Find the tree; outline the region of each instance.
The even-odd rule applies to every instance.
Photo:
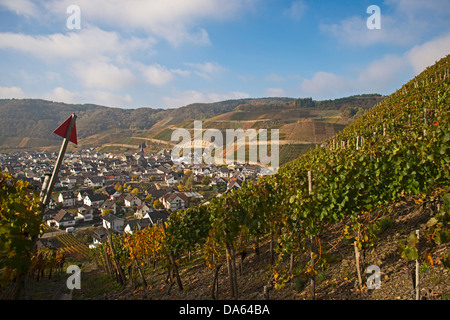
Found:
[[[137,188],[135,188],[131,190],[131,193],[135,195],[139,194],[139,189]]]
[[[145,201],[148,201],[146,202],[151,203],[152,197],[152,196],[153,195],[149,194],[145,197]]]
[[[163,209],[164,207],[162,203],[157,199],[153,202],[153,207],[156,209]]]
[[[25,275],[31,265],[31,259],[37,237],[40,232],[40,228],[42,221],[40,214],[39,201],[39,196],[31,192],[28,188],[28,182],[13,179],[11,175],[0,173],[0,298],[5,299],[16,298],[24,282]],[[6,286],[7,291],[3,291]]]
[[[208,176],[204,176],[201,181],[202,184],[205,185],[209,185],[210,181],[210,177]]]
[[[185,176],[183,179],[183,183],[186,189],[192,189],[192,188],[194,184],[194,177],[191,173],[191,175]]]
[[[114,189],[117,191],[119,191],[120,186],[121,188],[121,184],[122,183],[118,182],[114,185]]]
[[[106,216],[106,215],[114,213],[113,212],[113,210],[111,209],[105,209],[104,211],[103,209],[102,216]]]

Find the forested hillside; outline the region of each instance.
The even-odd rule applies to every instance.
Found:
[[[197,103],[175,109],[157,109],[148,107],[135,109],[120,109],[88,104],[80,105],[59,103],[35,99],[0,99],[0,152],[4,152],[16,150],[26,150],[47,147],[59,148],[60,138],[51,132],[73,112],[77,113],[77,130],[80,147],[99,147],[109,144],[133,144],[137,146],[142,142],[142,138],[159,139],[170,141],[171,128],[191,124],[195,120],[202,120],[206,121],[222,115],[233,113],[236,108],[242,108],[246,106],[260,106],[261,110],[265,109],[271,111],[266,116],[275,118],[279,108],[287,110],[284,114],[293,108],[296,100],[291,98],[262,98],[258,99],[248,99],[232,100],[213,103]],[[344,114],[348,118],[354,116],[357,110],[368,105],[372,106],[380,96],[369,96],[362,99],[348,99],[347,107],[355,111]],[[315,116],[314,107],[310,112],[297,112],[294,116],[307,118]],[[141,140],[132,140],[137,135]],[[335,108],[336,112],[341,113],[340,109]],[[239,112],[235,116],[238,121]],[[268,123],[274,128],[273,124]]]

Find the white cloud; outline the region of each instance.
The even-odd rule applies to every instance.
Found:
[[[131,97],[127,94],[123,96],[112,93],[108,91],[96,90],[90,90],[79,93],[76,93],[61,87],[55,87],[51,92],[43,94],[42,98],[47,100],[68,103],[74,104],[83,103],[90,103],[112,107],[126,107],[130,105],[133,101]]]
[[[113,64],[102,62],[97,63],[76,63],[73,68],[74,73],[81,81],[84,86],[88,88],[92,88],[112,90],[120,90],[133,84],[138,80],[128,68],[119,68]]]
[[[414,72],[417,74],[423,71],[427,67],[432,65],[438,60],[439,60],[448,54],[450,54],[450,33],[447,34],[420,45],[413,47],[406,55],[407,59],[414,69]]]
[[[373,92],[382,92],[396,84],[402,82],[404,75],[407,74],[411,67],[407,60],[400,56],[396,55],[387,55],[382,58],[374,61],[367,66],[359,75],[356,82],[352,87],[357,88],[364,92],[370,90]]]
[[[450,53],[450,32],[448,34],[441,36],[417,46],[400,55],[387,55],[373,61],[353,75],[349,74],[345,77],[333,73],[321,72],[315,73],[311,79],[305,79],[301,82],[300,89],[301,95],[310,96],[316,99],[331,99],[353,94],[370,93],[375,93],[388,94],[392,93],[392,88],[398,87],[403,84],[422,71]]]
[[[174,74],[175,74],[186,77],[186,76],[190,76],[191,75],[191,71],[187,70],[179,69],[171,69],[170,71]]]
[[[221,101],[235,99],[239,99],[248,98],[251,96],[247,93],[241,92],[214,93],[203,93],[198,91],[192,90],[185,91],[176,93],[174,97],[163,97],[163,102],[166,108],[174,108],[188,105],[194,103],[208,103]]]
[[[399,22],[398,19],[382,14],[381,17],[381,29],[377,30],[369,30],[366,25],[367,18],[369,17],[354,16],[343,20],[338,23],[329,25],[325,24],[321,24],[319,27],[322,32],[328,34],[339,41],[343,43],[358,46],[371,46],[380,44],[401,45],[406,45],[412,43],[417,37],[418,33],[411,32],[410,27]]]
[[[267,88],[265,91],[265,96],[270,97],[285,97],[286,95],[286,93],[284,89],[280,88]]]
[[[26,97],[24,92],[23,91],[20,87],[12,86],[14,87],[0,87],[0,99],[6,99],[17,98],[17,99]]]
[[[81,95],[78,94],[70,91],[61,87],[56,87],[49,93],[44,94],[43,97],[44,99],[52,101],[68,103],[80,103],[80,101]]]
[[[298,0],[292,2],[289,8],[284,11],[284,14],[292,19],[297,21],[301,19],[304,15],[306,11],[307,7],[307,6],[303,0]]]
[[[123,108],[131,105],[133,101],[132,97],[128,93],[124,96],[119,95],[106,91],[89,91],[85,94],[89,97],[89,102],[96,104],[112,107],[119,107]]]
[[[312,79],[306,79],[302,81],[301,88],[302,91],[319,99],[322,99],[338,95],[347,89],[346,81],[342,78],[332,73],[324,72],[320,71],[320,72],[315,73]]]
[[[112,28],[140,30],[165,39],[175,46],[185,43],[203,44],[209,44],[210,40],[206,30],[198,26],[199,22],[207,20],[219,20],[232,19],[244,12],[259,0],[174,0],[133,0],[121,1],[99,0],[95,1],[89,0],[79,0],[75,2],[81,9],[82,20],[95,21],[100,25],[104,24]],[[65,11],[68,6],[73,4],[73,0],[52,0],[45,3],[46,10],[58,14]]]
[[[28,0],[1,0],[0,5],[8,10],[15,12],[17,15],[32,16],[37,16],[39,11],[33,2],[32,2]]]
[[[217,74],[226,70],[224,67],[219,64],[215,62],[207,62],[203,63],[185,63],[185,65],[190,67],[194,69],[195,74],[196,74],[201,77],[208,80],[211,80],[213,75]]]
[[[81,28],[80,32],[68,32],[67,34],[57,33],[44,36],[37,36],[6,32],[0,33],[0,49],[11,49],[30,54],[37,58],[50,62],[56,59],[65,59],[70,60],[77,59],[85,61],[103,61],[110,57],[118,58],[122,58],[135,50],[148,47],[152,42],[147,39],[139,39],[135,38],[127,39],[123,39],[115,32],[110,32],[102,30],[96,27]]]
[[[151,84],[157,86],[162,86],[174,80],[175,78],[172,72],[165,67],[158,64],[153,64],[155,65],[145,66],[141,66],[141,71],[146,81]]]
[[[263,78],[265,79],[265,80],[269,82],[283,82],[287,81],[281,76],[276,74],[271,73],[273,74],[269,74]]]
[[[386,0],[380,5],[381,13],[381,30],[369,30],[366,25],[366,21],[371,16],[362,10],[360,15],[351,16],[336,23],[328,24],[322,23],[318,26],[322,32],[328,34],[342,43],[358,46],[373,46],[381,44],[385,44],[401,46],[405,46],[413,44],[421,40],[424,35],[433,30],[438,31],[447,30],[450,25],[448,18],[448,12],[450,12],[450,2],[447,0],[431,0],[427,1],[415,0]]]

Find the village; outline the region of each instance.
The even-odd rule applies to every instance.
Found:
[[[141,147],[139,152],[118,155],[104,152],[97,152],[94,148],[80,151],[67,153],[60,169],[51,200],[43,215],[46,228],[40,243],[46,245],[46,240],[62,233],[69,233],[88,228],[93,228],[91,248],[106,240],[107,230],[117,234],[130,233],[167,219],[172,212],[207,203],[211,199],[241,188],[242,184],[249,180],[255,180],[264,175],[264,168],[254,164],[235,163],[220,166],[177,163],[171,160],[171,150],[162,150],[156,153],[146,154]],[[52,172],[57,153],[40,151],[35,153],[26,151],[0,155],[0,167],[3,172],[13,175],[17,179],[27,181],[39,194],[45,175]]]

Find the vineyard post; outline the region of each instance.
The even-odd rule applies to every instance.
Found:
[[[110,230],[107,224],[106,225],[107,233],[107,237],[112,256],[113,264],[117,272],[117,277],[120,284],[123,285],[126,283],[126,278],[120,265],[116,258],[115,250],[112,241],[112,235]]]
[[[178,267],[176,263],[175,257],[171,254],[169,254],[169,260],[173,268],[175,275],[177,284],[180,291],[183,291],[183,287],[179,273]],[[162,226],[164,237],[167,237],[166,233],[166,229],[165,224],[161,219],[160,222]]]
[[[142,270],[140,266],[140,265],[139,261],[134,252],[131,252],[132,255],[134,259],[135,265],[136,266],[141,277],[146,288],[148,287],[148,285]]]
[[[360,267],[360,254],[358,246],[358,242],[356,239],[354,242],[355,260],[357,272],[358,279],[360,290],[362,287],[362,281]],[[359,239],[359,230],[358,232],[358,241]]]
[[[310,246],[311,244],[310,252],[311,274],[311,282],[310,280],[311,288],[311,300],[315,300],[315,281],[314,268],[315,260],[314,262],[315,252],[315,247],[314,238],[311,234],[310,239]],[[308,171],[308,187],[309,195],[313,194],[312,193],[313,188],[312,183],[312,171]]]
[[[419,284],[420,280],[419,266],[419,262],[418,259],[416,259],[415,264],[416,264],[415,277],[415,286],[416,300],[419,300],[420,298]],[[416,230],[417,241],[419,241],[419,230]]]

